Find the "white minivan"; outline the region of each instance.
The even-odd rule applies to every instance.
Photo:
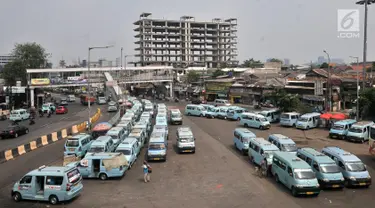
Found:
[[[8,118],[12,121],[20,121],[24,120],[29,119],[30,115],[30,113],[29,113],[24,109],[19,109],[17,110],[13,110],[10,115],[10,118]]]

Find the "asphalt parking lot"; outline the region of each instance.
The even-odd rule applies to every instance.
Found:
[[[144,183],[141,165],[143,158],[142,153],[137,162],[127,174],[121,179],[116,179],[105,181],[87,179],[83,181],[84,185],[84,190],[78,198],[68,203],[55,206],[58,207],[102,207],[141,208],[146,207],[213,207],[217,208],[268,207],[351,207],[368,206],[373,203],[374,188],[364,189],[345,189],[341,191],[333,190],[322,191],[318,197],[293,197],[288,190],[281,185],[275,183],[272,178],[260,178],[254,172],[254,167],[248,162],[248,158],[242,155],[233,148],[233,129],[239,126],[237,122],[196,117],[184,117],[184,125],[191,127],[195,135],[197,150],[195,154],[177,154],[173,147],[176,142],[176,132],[177,126],[170,126],[170,136],[167,162],[150,163],[153,169],[150,183]],[[375,176],[374,161],[368,154],[368,147],[364,144],[356,144],[328,139],[326,130],[316,129],[305,131],[281,127],[276,124],[269,130],[263,131],[251,129],[258,137],[268,137],[269,134],[278,133],[289,136],[295,140],[299,146],[309,146],[319,149],[324,146],[331,145],[339,146],[359,156],[367,166],[371,175]],[[34,160],[33,168],[37,168],[34,157],[42,158],[47,157],[48,164],[62,165],[63,143],[46,148],[44,152],[34,151],[36,155],[24,160]],[[14,181],[2,185],[7,188],[1,189],[0,204],[7,205],[4,207],[47,207],[48,203],[23,202],[16,204],[10,199],[10,189]],[[17,173],[18,180],[26,170],[11,170],[8,172],[9,178],[14,178],[13,174]]]

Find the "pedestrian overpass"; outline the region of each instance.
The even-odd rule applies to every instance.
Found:
[[[172,85],[173,81],[173,66],[147,66],[145,67],[117,67],[95,68],[76,68],[46,69],[27,69],[28,86],[30,90],[30,100],[32,107],[34,104],[34,89],[39,88],[56,88],[77,87],[94,86],[105,84],[110,87],[112,87],[118,95],[123,94],[119,85],[147,83],[163,83],[168,82],[170,87],[169,87],[172,97],[173,93]]]

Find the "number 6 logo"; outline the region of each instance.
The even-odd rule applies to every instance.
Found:
[[[344,16],[341,22],[341,28],[345,29],[346,30],[350,29],[353,25],[354,24],[354,20],[351,16],[357,11],[353,11],[349,13]]]
[[[358,32],[359,30],[359,10],[353,10],[339,9],[337,13],[337,25],[338,31],[343,32]]]

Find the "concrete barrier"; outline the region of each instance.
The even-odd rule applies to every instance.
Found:
[[[58,141],[66,138],[70,135],[71,135],[86,131],[87,126],[87,122],[85,121],[77,125],[73,125],[72,127],[62,129],[56,132],[53,132],[49,134],[41,136],[26,144],[24,144],[12,149],[3,151],[0,151],[0,164],[8,161],[14,159],[14,158],[32,151],[39,148],[43,147]],[[101,113],[100,109],[98,109],[94,116],[90,120],[95,122],[100,118],[101,114]]]

